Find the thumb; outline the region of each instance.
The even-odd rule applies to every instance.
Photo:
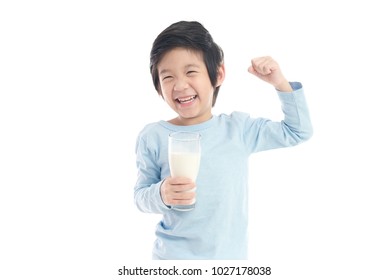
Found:
[[[259,78],[261,78],[264,76],[262,75],[255,70],[253,66],[251,66],[248,68],[248,72],[255,76]]]
[[[248,72],[254,75],[256,75],[256,71],[254,70],[253,66],[251,66],[248,68]]]

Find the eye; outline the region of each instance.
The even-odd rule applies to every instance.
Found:
[[[163,78],[162,76],[162,81],[168,80],[173,78],[171,77],[173,76],[164,76]]]
[[[191,70],[189,71],[187,71],[187,75],[192,75],[198,73],[197,71]]]

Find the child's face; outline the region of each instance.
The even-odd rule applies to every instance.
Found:
[[[214,88],[211,83],[206,66],[201,53],[181,48],[175,48],[165,54],[158,65],[158,72],[162,95],[164,99],[173,110],[178,114],[177,118],[170,122],[180,125],[191,125],[200,123],[209,120],[212,116],[211,112]],[[220,68],[217,86],[221,84],[224,78],[224,67]]]

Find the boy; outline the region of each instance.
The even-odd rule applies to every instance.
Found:
[[[179,21],[166,28],[154,41],[150,57],[150,70],[156,91],[177,114],[175,119],[147,124],[139,134],[136,146],[138,177],[134,191],[135,202],[140,211],[163,214],[163,219],[158,223],[152,259],[247,259],[247,252],[248,200],[247,187],[248,159],[251,153],[272,149],[296,145],[310,138],[313,133],[301,83],[295,82],[288,83],[276,62],[270,57],[261,57],[253,59],[248,71],[252,74],[274,86],[279,96],[284,114],[284,121],[275,122],[262,118],[255,119],[244,113],[238,112],[216,116],[211,112],[216,100],[225,75],[222,49],[215,43],[207,30],[198,22]],[[200,168],[196,182],[184,177],[171,178],[168,163],[168,135],[176,131],[197,132],[201,134],[201,159]],[[184,212],[175,210],[172,205],[190,205],[196,198],[196,204],[194,210]]]

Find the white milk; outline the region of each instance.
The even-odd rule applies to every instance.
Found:
[[[195,181],[197,176],[200,164],[200,153],[170,153],[169,156],[169,161],[171,176],[174,177],[186,177],[191,179]]]

